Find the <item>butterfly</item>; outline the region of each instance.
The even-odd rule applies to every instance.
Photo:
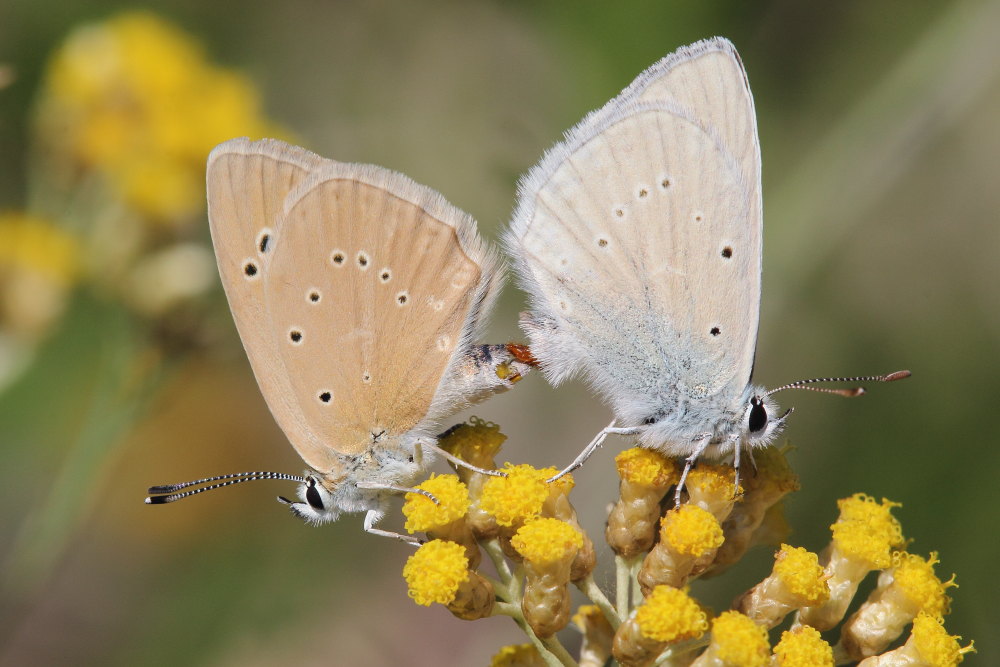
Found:
[[[753,100],[741,60],[730,41],[716,37],[678,49],[639,75],[621,94],[583,119],[519,181],[519,199],[504,241],[531,304],[521,323],[543,372],[555,385],[580,374],[612,408],[615,418],[562,474],[582,465],[609,433],[636,436],[641,445],[687,460],[675,498],[679,504],[686,474],[700,457],[733,454],[738,473],[741,452],[770,444],[782,430],[790,410],[780,414],[772,394],[792,387],[855,396],[864,390],[811,388],[818,381],[893,381],[909,375],[908,370],[882,376],[801,380],[769,391],[752,383],[761,293],[762,219],[761,162]]]
[[[435,446],[434,427],[443,417],[513,386],[535,363],[523,345],[475,345],[503,280],[498,256],[477,233],[474,220],[431,189],[382,167],[336,162],[274,139],[254,141],[239,137],[215,147],[208,160],[207,186],[210,226],[220,275],[239,334],[261,391],[277,423],[309,468],[304,476],[265,472],[240,473],[151,488],[146,503],[163,504],[218,487],[259,479],[297,480],[299,502],[282,499],[295,515],[314,525],[332,521],[347,512],[366,512],[364,527],[368,532],[414,541],[410,538],[375,528],[391,495],[409,491],[433,453],[463,464]]]

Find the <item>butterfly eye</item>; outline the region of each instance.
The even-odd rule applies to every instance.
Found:
[[[751,398],[751,408],[748,423],[748,428],[751,433],[755,433],[761,431],[766,425],[768,420],[767,413],[762,401],[756,397]]]
[[[324,510],[325,508],[323,504],[321,496],[317,488],[315,479],[310,478],[308,486],[305,493],[308,504],[315,509],[320,510]]]

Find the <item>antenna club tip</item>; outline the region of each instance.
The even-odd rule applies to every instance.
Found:
[[[907,378],[912,375],[911,371],[907,370],[901,370],[889,374],[884,377],[882,381],[890,382]]]
[[[145,504],[153,505],[160,504],[165,504],[169,502],[173,499],[172,496],[152,496],[145,499]]]

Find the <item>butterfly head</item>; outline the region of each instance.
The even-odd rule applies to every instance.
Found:
[[[297,492],[299,502],[292,501],[282,496],[277,497],[279,501],[288,506],[292,514],[311,525],[320,525],[337,520],[343,510],[337,501],[338,491],[343,482],[339,480],[332,480],[315,472],[309,471],[298,485]]]
[[[744,443],[751,447],[762,447],[771,443],[781,432],[785,426],[785,422],[792,408],[779,415],[779,406],[766,392],[759,388],[753,387],[743,412],[740,432]]]
[[[786,419],[793,409],[788,410],[778,416],[778,406],[771,397],[775,393],[791,389],[800,389],[851,397],[863,395],[865,391],[863,387],[841,389],[812,386],[818,383],[841,382],[893,382],[910,376],[908,369],[883,375],[871,376],[816,378],[796,381],[767,391],[759,387],[748,387],[749,398],[743,413],[742,429],[743,441],[751,446],[761,447],[770,444],[783,430]]]

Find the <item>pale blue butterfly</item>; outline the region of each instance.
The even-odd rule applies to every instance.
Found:
[[[685,477],[699,457],[732,454],[738,472],[741,452],[770,444],[782,430],[790,410],[781,415],[771,396],[782,389],[799,388],[849,395],[863,393],[858,389],[815,389],[811,383],[833,381],[893,381],[910,375],[906,370],[883,376],[802,380],[770,391],[751,384],[760,306],[762,226],[760,155],[753,101],[741,60],[730,41],[716,37],[681,48],[647,69],[622,93],[573,127],[520,182],[518,203],[505,241],[531,305],[521,322],[544,373],[555,385],[579,374],[611,405],[615,418],[562,474],[580,466],[610,433],[637,436],[640,444],[687,461],[675,498],[679,503]]]

